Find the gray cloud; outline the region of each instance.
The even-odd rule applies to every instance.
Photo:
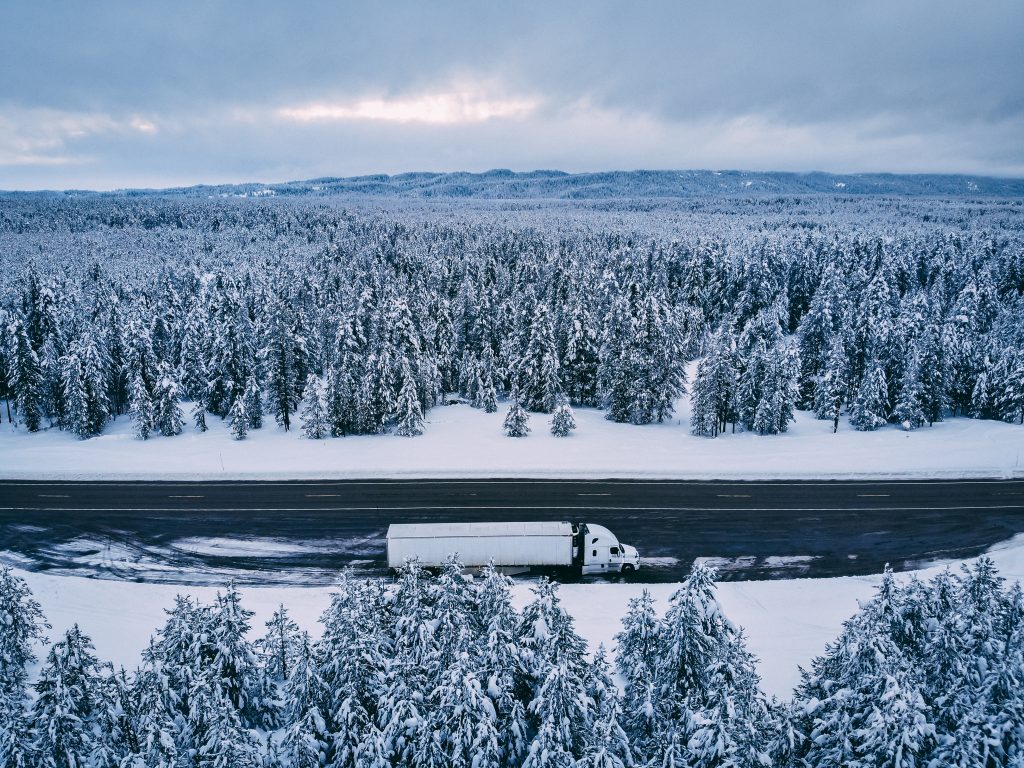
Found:
[[[588,2],[559,3],[400,2],[378,3],[183,2],[173,3],[21,3],[5,8],[0,33],[0,187],[99,187],[289,178],[382,171],[557,167],[572,170],[647,167],[743,167],[757,169],[897,170],[1024,174],[1024,4],[1011,0],[978,3],[916,0],[851,2]],[[295,120],[296,113],[320,115],[316,120]]]

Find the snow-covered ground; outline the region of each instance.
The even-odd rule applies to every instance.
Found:
[[[746,629],[750,649],[759,657],[765,691],[780,697],[788,697],[799,679],[799,667],[824,651],[826,643],[835,638],[843,621],[857,610],[857,602],[871,596],[881,576],[721,583],[717,593],[729,619]],[[176,594],[187,593],[209,602],[217,591],[209,587],[186,587],[101,580],[18,571],[30,586],[52,625],[51,637],[76,623],[93,638],[101,657],[128,668],[135,666],[152,633],[162,624]],[[561,586],[562,601],[593,649],[600,642],[611,648],[629,599],[646,587],[656,599],[658,610],[663,611],[676,585],[572,584]],[[317,620],[330,601],[330,587],[251,587],[243,590],[243,603],[254,612],[254,632],[262,632],[263,624],[279,604],[284,603],[302,627],[314,633],[320,629]],[[990,555],[1005,578],[1024,582],[1024,534],[993,549]],[[529,582],[516,582],[515,601],[520,608],[530,599]],[[925,578],[939,571],[940,565],[916,573]]]
[[[242,479],[412,477],[678,478],[683,479],[1024,477],[1024,426],[960,418],[909,432],[890,426],[875,432],[856,432],[843,423],[838,434],[832,434],[831,424],[801,412],[787,434],[764,437],[749,433],[727,434],[713,440],[689,435],[689,404],[684,397],[672,422],[644,426],[610,423],[599,410],[577,409],[578,430],[570,438],[555,438],[548,432],[549,415],[531,414],[531,435],[516,440],[502,435],[503,408],[491,415],[463,404],[430,409],[425,435],[411,439],[390,435],[349,437],[316,441],[305,439],[297,428],[287,434],[272,422],[240,442],[232,440],[226,423],[211,416],[209,432],[200,435],[189,429],[181,436],[140,441],[133,437],[129,418],[121,417],[99,437],[83,441],[55,429],[33,435],[4,424],[0,431],[0,477],[11,479]]]

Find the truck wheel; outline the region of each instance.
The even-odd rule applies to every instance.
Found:
[[[634,564],[624,564],[622,569],[624,574],[632,574],[635,570]]]

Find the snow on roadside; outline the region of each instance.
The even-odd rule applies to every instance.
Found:
[[[871,597],[881,576],[743,582],[724,582],[718,585],[718,595],[728,618],[746,630],[749,646],[757,656],[766,692],[788,699],[799,678],[798,666],[806,666],[839,632],[842,622],[856,611],[858,602]],[[162,624],[176,594],[188,594],[210,602],[217,591],[213,588],[99,580],[73,576],[58,576],[18,570],[18,574],[28,582],[53,627],[50,635],[55,636],[77,622],[93,639],[100,657],[132,669],[153,632]],[[601,642],[611,650],[629,599],[647,588],[655,599],[658,610],[663,612],[676,584],[633,585],[617,584],[563,584],[560,591],[565,607],[576,619],[578,629],[594,649]],[[243,589],[243,603],[256,614],[253,621],[254,632],[262,632],[263,624],[278,605],[284,603],[301,626],[314,634],[319,631],[318,618],[329,603],[330,587],[247,587]],[[994,547],[989,553],[1004,578],[1024,582],[1024,534]],[[530,582],[520,581],[514,588],[514,600],[519,609],[530,600]],[[931,577],[940,570],[939,566],[917,572],[920,577]]]
[[[1024,478],[1024,426],[956,417],[909,433],[890,426],[875,432],[856,432],[843,423],[838,434],[831,433],[831,424],[800,411],[787,434],[763,437],[748,433],[726,434],[714,440],[689,435],[689,405],[685,397],[679,404],[677,417],[667,423],[641,426],[609,422],[598,409],[577,409],[578,430],[569,438],[554,438],[548,431],[548,415],[530,414],[531,435],[516,440],[502,435],[503,408],[491,415],[465,405],[439,406],[428,411],[426,433],[421,437],[357,436],[316,441],[303,438],[299,429],[286,433],[272,423],[240,442],[233,440],[226,423],[211,416],[207,433],[199,434],[189,429],[179,437],[135,440],[128,417],[118,418],[101,436],[84,441],[55,429],[33,435],[4,424],[0,429],[0,477],[8,479],[205,479],[283,479],[519,477],[545,478],[780,479],[813,478]]]

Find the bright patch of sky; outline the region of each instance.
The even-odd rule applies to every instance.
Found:
[[[462,1],[369,3],[184,0],[173,4],[95,1],[7,4],[0,29],[0,189],[162,186],[208,182],[265,181],[384,172],[556,168],[572,171],[645,168],[940,172],[1024,175],[1024,60],[1020,56],[1024,3],[1014,0],[973,3],[957,0],[865,0],[855,3],[734,1],[696,5],[665,0],[478,3]]]

